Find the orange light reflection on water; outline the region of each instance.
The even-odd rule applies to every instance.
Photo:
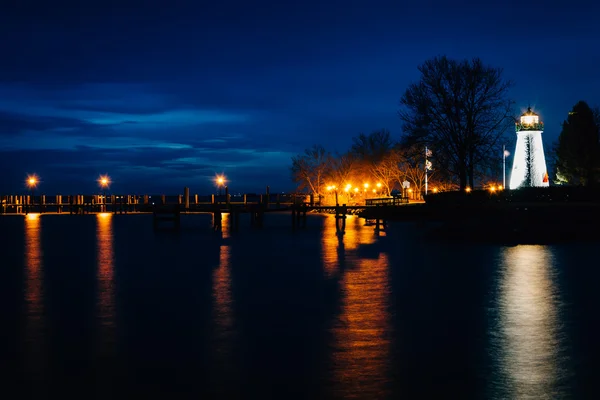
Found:
[[[101,344],[100,349],[105,356],[115,339],[115,292],[114,271],[113,232],[113,215],[110,213],[98,213],[97,218],[96,236],[97,246],[97,291],[98,295],[97,302],[97,319],[99,324],[100,340]]]
[[[231,288],[230,265],[230,247],[227,245],[221,245],[220,247],[219,266],[213,271],[213,296],[215,303],[215,318],[219,331],[224,334],[230,331],[232,326],[232,301]]]
[[[230,213],[223,213],[221,214],[222,222],[222,236],[223,238],[227,238],[231,235],[229,233],[230,231],[230,224],[231,222]]]
[[[234,340],[234,331],[233,300],[231,283],[231,249],[229,244],[225,241],[229,236],[228,230],[229,218],[229,214],[223,214],[223,229],[221,241],[219,245],[219,263],[214,270],[212,275],[213,299],[214,342],[215,357],[215,361],[212,367],[217,371],[214,383],[225,391],[226,381],[221,381],[221,377],[226,377],[231,376],[232,370],[235,366],[232,360],[232,348]]]
[[[342,305],[340,314],[335,321],[333,328],[334,342],[333,361],[335,393],[350,398],[359,393],[366,398],[385,398],[386,390],[382,383],[389,372],[388,363],[390,347],[389,336],[390,323],[388,310],[389,302],[388,270],[389,262],[386,254],[372,251],[376,238],[373,227],[363,227],[364,220],[350,215],[347,220],[345,234],[337,235],[334,216],[328,216],[324,223],[322,247],[326,276],[340,279]],[[364,248],[369,257],[359,251]]]
[[[27,363],[27,368],[33,373],[39,373],[39,370],[42,366],[37,363],[46,358],[43,356],[44,348],[44,313],[43,290],[43,256],[41,242],[41,219],[38,214],[28,214],[25,220],[25,275],[26,279],[24,296],[27,312],[25,339],[26,351],[28,355],[29,359]]]

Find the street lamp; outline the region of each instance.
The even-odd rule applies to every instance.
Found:
[[[98,183],[100,187],[102,190],[103,203],[104,207],[104,212],[106,212],[106,195],[105,191],[109,186],[111,182],[110,179],[108,175],[101,175],[98,179]]]
[[[220,197],[221,193],[221,188],[224,186],[225,182],[225,177],[222,175],[217,175],[216,179],[216,183],[218,188],[218,194]]]
[[[222,187],[225,186],[226,180],[225,176],[222,174],[220,175],[216,175],[215,178],[215,184],[217,185],[218,189],[218,199],[220,199],[216,201],[219,203],[220,202],[221,190]],[[227,196],[227,188],[226,190],[226,198]],[[228,200],[227,198],[226,201]]]
[[[29,188],[31,192],[31,203],[33,206],[34,202],[34,191],[37,186],[39,182],[39,178],[34,174],[35,175],[29,175],[27,178],[27,185]]]

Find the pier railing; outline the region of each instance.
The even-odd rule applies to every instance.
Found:
[[[94,212],[150,212],[157,206],[179,205],[181,209],[191,211],[204,208],[210,205],[218,204],[225,207],[230,206],[264,205],[268,208],[283,208],[305,201],[306,196],[295,194],[276,194],[210,195],[206,196],[194,195],[127,195],[123,194],[101,195],[49,195],[42,194],[38,195],[6,195],[0,196],[0,213],[47,213],[47,212],[76,214]]]
[[[394,206],[404,204],[408,204],[409,200],[408,197],[398,196],[390,196],[392,197],[376,198],[366,199],[365,203],[367,207],[368,206],[375,206],[390,205]]]
[[[187,189],[185,195],[123,195],[119,194],[103,195],[99,194],[91,195],[44,195],[8,195],[0,196],[0,214],[55,213],[83,214],[101,212],[125,213],[136,212],[153,212],[158,207],[166,207],[175,206],[183,212],[205,212],[213,209],[212,206],[219,205],[221,209],[227,209],[231,207],[250,207],[259,206],[269,210],[278,209],[287,209],[294,205],[306,205],[313,209],[334,208],[334,205],[327,206],[319,202],[315,202],[313,197],[303,194],[245,194],[233,195],[229,194],[201,196],[196,194],[191,195]],[[408,203],[408,198],[400,196],[387,197],[366,199],[363,207],[380,206],[395,206]]]

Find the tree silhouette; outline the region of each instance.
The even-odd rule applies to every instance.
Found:
[[[375,131],[368,135],[363,133],[358,136],[353,138],[352,151],[359,159],[371,164],[376,164],[389,154],[390,150],[394,147],[394,143],[392,139],[389,131],[385,129],[380,129],[382,130]]]
[[[511,82],[503,79],[502,70],[484,65],[480,59],[456,61],[443,56],[430,59],[420,66],[421,78],[419,82],[411,84],[400,99],[402,108],[399,112],[405,136],[403,141],[409,146],[415,144],[428,145],[436,153],[436,169],[458,177],[461,189],[465,189],[467,185],[474,186],[475,172],[494,160],[493,154],[500,153],[501,138],[514,121],[512,114],[512,102],[507,97]]]
[[[598,183],[600,176],[600,114],[597,110],[593,110],[584,102],[580,100],[569,113],[567,120],[563,122],[562,127],[555,150],[556,160],[556,175],[557,181],[568,184],[590,186]]]
[[[305,150],[304,154],[292,157],[292,165],[291,169],[293,181],[299,184],[300,189],[308,188],[314,194],[320,196],[324,187],[324,182],[331,169],[331,156],[322,145],[313,145],[312,147]]]

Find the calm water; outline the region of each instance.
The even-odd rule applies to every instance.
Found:
[[[307,229],[292,233],[289,215],[267,215],[264,230],[251,229],[248,220],[242,220],[240,231],[233,235],[212,233],[210,215],[183,216],[181,233],[154,232],[150,215],[107,216],[5,216],[0,218],[0,360],[3,398],[49,398],[53,396],[83,398],[308,398],[384,399],[389,398],[548,398],[597,398],[600,352],[600,267],[595,243],[554,246],[480,246],[437,243],[423,241],[414,225],[396,224],[378,235],[359,218],[349,218],[345,235],[336,235],[333,217],[310,216]]]

